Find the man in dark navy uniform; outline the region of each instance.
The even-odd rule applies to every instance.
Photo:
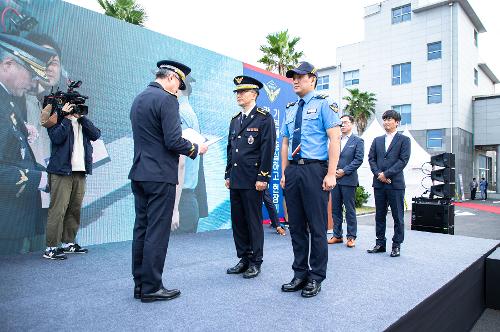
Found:
[[[41,228],[41,191],[46,190],[47,182],[47,174],[37,162],[29,143],[32,137],[25,124],[25,120],[22,116],[19,102],[26,92],[34,87],[33,76],[40,80],[49,81],[46,73],[47,63],[51,57],[55,56],[55,52],[37,45],[21,37],[5,34],[0,34],[0,254],[25,252],[32,249],[29,239],[33,237],[37,228]]]
[[[262,222],[262,214],[263,192],[267,189],[270,178],[276,138],[274,120],[269,113],[256,106],[256,101],[263,84],[256,79],[246,76],[236,76],[234,80],[237,101],[242,110],[233,116],[230,124],[227,148],[227,163],[225,175],[225,185],[230,191],[232,230],[236,248],[237,256],[240,260],[235,266],[227,270],[227,274],[238,274],[243,273],[243,278],[254,278],[259,274],[263,258],[263,248],[264,238]]]
[[[314,297],[321,291],[321,283],[325,279],[328,259],[327,228],[327,209],[329,193],[336,185],[336,170],[339,157],[340,143],[340,127],[341,122],[338,116],[338,105],[323,95],[317,95],[314,90],[318,81],[315,67],[307,62],[302,62],[298,67],[287,72],[286,76],[293,79],[293,88],[298,97],[297,101],[290,103],[287,107],[284,123],[281,133],[283,137],[281,153],[282,165],[282,173],[281,184],[286,194],[290,231],[294,255],[294,261],[292,267],[294,271],[294,277],[291,282],[282,285],[282,292],[294,292],[302,289],[301,296],[306,297]]]
[[[198,145],[182,138],[179,104],[176,95],[178,89],[185,89],[186,76],[191,72],[190,68],[178,62],[164,60],[157,63],[156,80],[134,99],[130,114],[134,141],[134,159],[129,175],[134,196],[136,216],[134,228],[132,251],[132,270],[135,284],[134,297],[140,298],[142,302],[151,302],[157,300],[167,300],[180,296],[180,290],[165,290],[162,281],[162,275],[170,234],[175,197],[175,191],[178,180],[178,163],[180,153],[193,159],[207,151],[207,146],[203,144]]]
[[[371,170],[373,174],[373,183],[376,212],[375,216],[376,228],[376,244],[373,249],[368,250],[368,253],[380,253],[386,251],[386,239],[385,235],[386,227],[386,218],[388,210],[388,206],[390,206],[394,222],[394,235],[392,239],[392,248],[390,256],[395,257],[400,256],[400,248],[404,238],[404,203],[405,183],[403,171],[409,161],[411,150],[411,141],[408,137],[398,132],[397,128],[401,120],[401,115],[394,110],[386,110],[382,116],[384,128],[387,134],[375,138],[372,143],[369,153],[368,158]]]

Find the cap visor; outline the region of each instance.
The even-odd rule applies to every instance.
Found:
[[[286,72],[286,77],[289,78],[293,78],[293,75],[296,74],[301,75],[308,74],[308,72],[296,69],[291,69]]]

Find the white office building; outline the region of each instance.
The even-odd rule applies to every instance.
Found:
[[[466,189],[472,177],[486,177],[493,188],[500,189],[496,184],[500,181],[499,172],[494,171],[500,162],[500,96],[495,95],[495,84],[500,82],[487,65],[479,60],[480,34],[487,31],[467,0],[446,1],[432,0],[388,0],[365,8],[365,40],[337,48],[336,65],[318,70],[318,89],[336,99],[342,109],[345,105],[344,96],[349,95],[347,89],[355,88],[376,94],[376,116],[381,123],[381,114],[388,109],[394,109],[402,114],[402,130],[406,125],[419,144],[431,154],[453,152],[456,156],[456,174],[462,174]]]

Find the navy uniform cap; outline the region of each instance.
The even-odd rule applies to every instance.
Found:
[[[186,78],[189,74],[191,72],[191,68],[185,65],[175,61],[169,60],[162,60],[157,62],[157,67],[160,68],[168,69],[174,72],[178,75],[180,79],[180,84],[181,82],[179,89],[181,90],[185,90],[186,88],[185,81],[186,83]]]
[[[311,64],[308,62],[301,62],[298,67],[295,68],[287,71],[286,73],[286,77],[289,78],[293,78],[293,75],[296,74],[300,75],[311,74],[315,75],[317,78],[317,72],[316,74],[317,69]]]
[[[261,82],[254,78],[247,76],[241,75],[234,77],[233,81],[236,86],[233,92],[235,92],[243,90],[251,90],[253,89],[258,90],[260,89],[264,86]]]
[[[49,62],[50,58],[57,55],[55,51],[38,45],[24,38],[17,36],[6,34],[0,34],[0,47],[12,55],[17,59],[31,72],[43,80],[48,82],[48,78],[46,74],[47,63]]]

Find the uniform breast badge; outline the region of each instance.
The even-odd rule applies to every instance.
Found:
[[[248,138],[248,144],[250,144],[250,145],[254,143],[254,138],[251,134]]]

